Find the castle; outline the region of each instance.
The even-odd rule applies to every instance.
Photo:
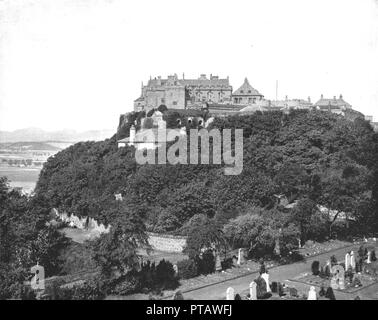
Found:
[[[324,98],[323,93],[317,102],[312,103],[310,97],[306,99],[289,99],[287,95],[284,100],[269,100],[249,83],[246,77],[244,83],[234,92],[228,78],[222,78],[212,75],[208,78],[204,73],[197,79],[185,79],[184,73],[180,80],[176,73],[164,79],[160,77],[150,78],[146,86],[142,84],[140,97],[134,101],[134,112],[144,111],[145,115],[139,123],[135,122],[130,128],[129,137],[118,141],[118,147],[132,145],[139,149],[152,149],[158,146],[169,142],[162,133],[167,127],[179,129],[181,133],[185,134],[184,127],[188,126],[192,127],[195,121],[197,127],[205,127],[216,117],[222,117],[234,114],[248,114],[256,112],[277,111],[289,112],[294,109],[301,109],[325,111],[344,116],[352,120],[358,117],[365,117],[361,113],[353,110],[351,105],[343,99],[342,94],[337,99],[335,95],[332,99]],[[121,115],[120,127],[129,121],[129,114]],[[375,130],[378,130],[378,125],[372,121],[371,117],[366,116],[365,119],[371,123]],[[168,126],[166,122],[169,117],[174,121]],[[153,132],[154,137],[150,136]],[[157,139],[153,139],[156,135]]]
[[[134,112],[144,111],[147,112],[153,109],[157,109],[160,105],[164,105],[169,109],[176,109],[180,110],[189,109],[201,109],[205,104],[210,113],[219,116],[229,115],[231,113],[245,113],[259,111],[294,109],[308,109],[315,108],[319,110],[323,110],[345,115],[345,111],[352,108],[350,104],[343,100],[342,96],[338,99],[324,99],[323,95],[314,105],[311,101],[309,96],[307,100],[303,99],[290,99],[286,96],[285,100],[267,100],[262,93],[261,93],[250,84],[246,77],[243,83],[235,92],[230,84],[229,77],[223,78],[211,74],[209,78],[203,73],[198,79],[185,79],[184,73],[180,80],[176,74],[167,76],[166,80],[160,77],[151,78],[146,85],[142,84],[140,97],[134,101]]]

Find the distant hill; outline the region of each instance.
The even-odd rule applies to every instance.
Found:
[[[9,142],[7,143],[0,143],[0,149],[15,150],[20,151],[18,150],[28,151],[26,150],[43,151],[59,151],[65,148],[60,146],[56,143],[42,142]],[[67,143],[66,144],[70,145],[73,143]]]
[[[82,132],[78,132],[73,130],[47,131],[37,128],[24,128],[26,129],[21,129],[10,132],[8,131],[0,131],[0,143],[19,142],[43,142],[47,141],[64,142],[94,141],[99,141],[104,140],[111,137],[115,133],[114,130],[109,129],[101,130],[94,130]]]

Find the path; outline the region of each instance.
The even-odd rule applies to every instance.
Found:
[[[269,269],[270,281],[284,282],[293,285],[301,291],[302,290],[307,291],[310,286],[296,282],[291,282],[286,280],[292,279],[302,273],[311,273],[311,263],[316,260],[320,261],[321,265],[325,263],[329,259],[331,255],[335,255],[339,261],[344,261],[346,252],[352,250],[356,252],[361,244],[355,244],[350,246],[338,249],[309,258],[303,262],[299,262],[288,265],[273,267]],[[212,284],[205,287],[188,291],[183,293],[185,299],[204,300],[220,300],[225,299],[225,294],[228,287],[233,287],[237,293],[247,294],[250,282],[257,278],[259,272],[254,272],[236,279],[227,280],[221,283]],[[349,300],[354,298],[354,296],[358,295],[363,299],[371,299],[378,288],[378,284],[372,287],[364,295],[364,289],[353,294],[341,292],[335,290],[335,295],[337,299]]]

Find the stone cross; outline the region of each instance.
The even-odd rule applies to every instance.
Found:
[[[349,251],[345,256],[345,270],[348,271],[351,266],[351,257],[349,253]]]
[[[308,294],[308,299],[306,300],[317,300],[317,296],[316,294],[315,287],[313,286],[311,286]]]
[[[257,285],[255,281],[252,281],[249,286],[250,292],[250,300],[257,300]]]
[[[350,264],[352,268],[353,271],[357,270],[356,269],[356,263],[355,256],[353,251],[351,251],[350,258]]]
[[[261,276],[264,280],[266,282],[266,286],[267,292],[271,292],[271,289],[269,283],[269,275],[268,273],[265,273],[261,274]]]
[[[235,299],[235,295],[234,290],[232,287],[229,287],[226,292],[226,300],[233,300]]]

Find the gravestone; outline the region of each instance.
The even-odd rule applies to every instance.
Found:
[[[176,277],[178,274],[178,268],[177,264],[174,264],[173,267]]]
[[[371,263],[371,251],[368,251],[367,258],[367,259],[366,263],[369,264]]]
[[[244,255],[243,250],[241,247],[238,251],[238,256],[237,265],[239,265],[239,266],[244,263]]]
[[[291,297],[298,297],[298,292],[296,288],[291,287],[290,289],[289,287],[289,293]]]
[[[226,292],[226,300],[233,300],[235,299],[235,295],[234,290],[232,287],[229,287]]]
[[[349,251],[345,256],[345,270],[349,270],[349,269],[351,266],[351,257],[349,253]]]
[[[278,293],[278,283],[274,281],[273,280],[271,288],[273,294],[274,293]]]
[[[317,298],[315,288],[314,286],[311,286],[309,291],[307,300],[317,300]]]
[[[271,290],[269,283],[269,274],[267,273],[263,273],[262,275],[261,273],[262,280],[263,278],[266,283],[266,289],[268,293],[272,291]]]
[[[257,300],[257,285],[255,281],[252,281],[249,286],[250,292],[250,300]]]
[[[260,276],[255,280],[256,284],[256,288],[257,298],[260,299],[265,299],[267,296],[267,290],[266,281]]]
[[[345,272],[344,268],[340,265],[336,265],[331,268],[332,277],[331,281],[331,285],[332,289],[337,289],[344,290],[345,288]]]
[[[351,251],[350,258],[350,264],[352,268],[353,271],[356,271],[356,259],[353,251]]]
[[[286,295],[284,292],[284,288],[282,284],[283,283],[278,282],[278,294],[280,297]]]
[[[221,271],[222,269],[221,260],[219,254],[216,254],[216,261],[215,270],[217,271]]]

